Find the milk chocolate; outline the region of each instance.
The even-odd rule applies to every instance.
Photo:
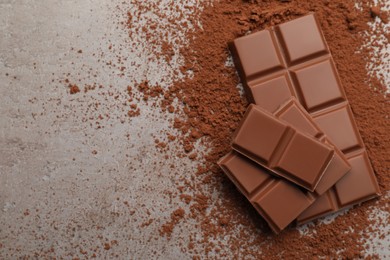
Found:
[[[314,196],[309,192],[295,185],[278,177],[274,177],[269,171],[248,158],[234,151],[232,151],[220,160],[219,164],[227,176],[246,197],[251,203],[260,215],[264,218],[275,233],[279,233],[303,212],[307,208],[314,202]]]
[[[249,100],[267,110],[273,113],[284,102],[292,96],[297,98],[328,138],[345,155],[352,169],[326,194],[319,199],[305,212],[297,219],[300,223],[376,197],[380,194],[376,178],[347,100],[339,79],[333,60],[318,23],[313,14],[310,14],[283,24],[239,38],[230,43],[231,51]]]
[[[334,146],[330,140],[326,136],[312,119],[308,113],[299,103],[295,98],[291,98],[291,99],[282,105],[278,110],[273,113],[278,118],[288,123],[292,126],[301,131],[306,133],[311,136],[316,138],[321,141],[331,146],[334,150],[334,156],[325,171],[323,176],[314,191],[315,195],[321,195],[331,188],[335,183],[348,173],[351,168],[347,160],[342,152]]]
[[[278,176],[282,177],[310,191],[314,191],[316,187],[333,157],[334,151],[332,147],[324,143],[284,122],[265,110],[252,104],[248,108],[240,125],[236,131],[233,138],[232,145],[233,149],[250,158],[267,169]]]
[[[342,153],[335,148],[335,155],[332,159],[317,187],[313,193],[303,190],[296,186],[280,178],[274,177],[269,171],[242,155],[235,152],[231,152],[220,160],[219,164],[226,174],[243,194],[244,194],[260,214],[267,222],[273,231],[278,233],[282,230],[308,207],[321,195],[326,191],[338,180],[350,170],[350,167]],[[313,137],[326,143],[330,143],[322,132],[299,103],[295,99],[291,99],[280,107],[274,114],[279,119],[291,124],[291,125]],[[267,187],[271,182],[274,188],[269,190]],[[290,195],[281,197],[277,194],[288,194]],[[271,202],[267,204],[265,198]],[[286,189],[286,191],[281,191],[281,189]]]

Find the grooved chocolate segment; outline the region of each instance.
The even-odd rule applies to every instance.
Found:
[[[302,224],[309,221],[335,211],[338,209],[337,203],[334,198],[334,194],[332,189],[321,196],[301,214],[299,216],[297,219],[298,224]]]
[[[316,108],[320,108],[327,105],[332,102],[343,101],[345,98],[342,92],[341,87],[334,71],[333,65],[330,59],[327,59],[318,63],[310,64],[305,67],[297,69],[292,69],[292,77],[296,84],[297,91],[301,96],[301,101],[307,110],[310,112]]]
[[[289,64],[296,63],[302,60],[326,53],[329,51],[325,43],[324,39],[317,23],[314,17],[309,15],[296,20],[292,22],[282,24],[275,28],[278,34],[282,45],[285,52],[285,58]]]
[[[352,168],[350,172],[337,182],[335,186],[319,198],[297,218],[298,225],[337,211],[341,209],[377,197],[379,188],[374,177],[373,179],[374,174],[368,158],[367,153],[362,151],[348,159],[348,160]],[[370,171],[370,175],[366,173]],[[331,209],[328,205],[332,205]]]
[[[349,163],[345,158],[344,154],[342,153],[335,147],[335,154],[326,171],[323,177],[317,186],[315,191],[317,195],[321,195],[331,188],[331,187],[345,175],[349,173],[351,169],[351,167]],[[329,143],[329,142],[326,138],[325,143]]]
[[[323,134],[319,128],[315,124],[311,118],[305,110],[297,103],[296,99],[291,99],[283,105],[273,114],[278,118],[286,122],[295,127],[301,131],[306,133],[314,137],[319,137]]]
[[[275,116],[260,108],[253,105],[250,105],[244,117],[233,138],[232,147],[237,151],[250,158],[277,175],[285,178],[313,192],[334,155],[333,149],[329,146],[308,135],[303,133],[280,121]]]
[[[284,104],[274,113],[276,117],[288,123],[297,129],[306,133],[313,137],[315,137],[325,143],[331,145],[333,148],[334,146],[327,138],[315,123],[308,113],[304,109],[294,98],[293,98]],[[349,172],[350,168],[349,164],[347,160],[343,154],[336,148],[334,149],[335,153],[334,156],[328,166],[322,178],[318,184],[315,190],[315,195],[321,195],[334,185],[339,179]]]
[[[314,120],[324,132],[326,132],[331,141],[338,147],[341,151],[346,152],[354,148],[363,148],[363,143],[353,120],[352,112],[347,104],[346,104],[334,110],[329,110],[322,114],[315,116]]]
[[[277,232],[279,232],[290,223],[293,216],[297,216],[312,203],[313,199],[306,194],[301,191],[297,189],[289,183],[285,181],[276,181],[265,192],[254,198],[252,203],[254,203],[255,208],[261,207],[261,211],[263,211],[264,216],[262,216],[272,224],[270,226]]]
[[[312,174],[315,173],[322,173],[321,177],[329,163],[330,160],[333,156],[333,152],[331,152],[331,149],[325,149],[321,146],[319,146],[317,142],[313,142],[313,139],[303,135],[296,134],[291,138],[289,143],[287,147],[285,148],[287,152],[283,153],[276,167],[280,169],[286,173],[294,173],[294,176],[299,176],[306,183],[312,187],[315,185],[311,183],[318,183],[319,179],[319,174]],[[300,158],[304,158],[304,161],[300,160]]]
[[[271,164],[271,158],[279,144],[282,137],[286,135],[288,131],[294,131],[286,125],[280,122],[270,114],[265,113],[253,107],[250,107],[245,115],[241,125],[237,131],[236,131],[233,143],[233,148],[236,148],[256,161],[265,164]]]
[[[229,177],[236,185],[243,194],[247,197],[258,187],[262,186],[264,184],[268,181],[275,178],[264,168],[261,168],[255,163],[251,161],[243,156],[239,155],[234,152],[231,152],[222,159],[220,160],[219,164],[225,172],[229,173]]]
[[[288,74],[283,74],[268,81],[255,84],[249,86],[250,90],[246,92],[252,95],[250,98],[252,103],[258,104],[262,104],[263,108],[269,111],[275,111],[284,101],[289,99],[293,95],[293,91],[288,79]]]
[[[366,152],[362,152],[348,159],[349,162],[352,168],[351,174],[348,174],[338,182],[336,183],[335,188],[335,193],[336,191],[338,201],[341,207],[347,206],[351,204],[357,203],[366,198],[371,198],[377,192],[378,188],[374,174],[371,166]],[[370,172],[370,174],[366,174],[366,172]]]
[[[238,39],[235,44],[237,50],[240,54],[246,61],[246,63],[242,64],[242,69],[246,76],[247,77],[251,77],[262,74],[279,69],[283,68],[283,66],[280,54],[277,49],[274,48],[275,42],[274,38],[269,31],[264,31],[256,34],[249,36],[248,35],[249,41]],[[267,51],[264,53],[257,53],[255,54],[250,50],[254,48],[258,48],[261,46]]]
[[[309,193],[286,181],[280,178],[274,177],[269,171],[242,155],[233,151],[228,154],[219,161],[219,164],[225,173],[247,198],[259,213],[267,222],[275,233],[278,233],[286,227],[315,200]]]
[[[315,17],[311,14],[266,30],[242,37],[229,44],[237,67],[250,101],[272,112],[276,110],[279,105],[289,98],[288,93],[297,98],[314,119],[333,144],[343,152],[352,166],[351,171],[337,184],[338,194],[332,189],[326,196],[333,198],[340,204],[335,203],[336,207],[325,212],[333,212],[342,207],[346,207],[379,196],[379,190],[377,182],[355,123],[335,67],[331,55]],[[263,53],[271,51],[281,55],[283,64],[278,69],[259,73],[256,68],[250,78],[241,68],[245,65],[249,70],[250,65],[241,53],[243,49],[255,57],[261,57]],[[274,46],[263,48],[263,42],[258,41],[255,46],[251,42],[258,33],[262,34],[266,31],[272,41],[267,42],[276,42]],[[316,205],[322,203],[326,200],[320,199],[314,203],[313,208],[327,208],[327,205]],[[323,214],[310,214],[305,212],[305,219],[312,219]],[[356,186],[354,187],[347,182],[348,178]],[[236,45],[236,41],[240,41],[240,49]]]

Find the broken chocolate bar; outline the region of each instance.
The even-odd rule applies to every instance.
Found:
[[[334,155],[333,148],[306,134],[300,131],[288,124],[280,120],[270,113],[263,109],[254,105],[250,105],[244,116],[244,117],[233,138],[232,146],[235,150],[248,157],[277,175],[282,177],[310,191],[314,191]]]
[[[351,167],[351,171],[347,174],[326,194],[319,199],[298,219],[300,222],[309,220],[379,196],[379,188],[362,140],[358,131],[350,108],[340,81],[330,52],[314,15],[310,14],[283,24],[239,38],[230,44],[231,51],[249,100],[269,111],[273,112],[284,102],[293,96],[298,99],[333,144],[343,152]]]

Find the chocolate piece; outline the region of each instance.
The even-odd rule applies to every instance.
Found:
[[[326,208],[330,203],[325,199],[337,194],[336,201],[340,202],[337,207],[333,207],[326,212],[335,212],[341,207],[345,207],[377,197],[379,193],[379,188],[362,141],[354,121],[349,105],[342,87],[328,47],[317,22],[313,15],[308,15],[263,31],[258,32],[237,39],[230,45],[233,56],[249,100],[271,112],[275,111],[280,105],[292,96],[296,97],[336,147],[342,151],[352,167],[351,171],[343,177],[331,191],[313,204],[310,211],[314,208]],[[306,212],[302,220],[312,219],[323,214],[310,214]],[[338,193],[335,192],[337,186]]]
[[[327,190],[338,180],[349,171],[350,167],[346,161],[343,154],[336,149],[335,154],[325,172],[314,193],[305,191],[294,185],[280,178],[272,176],[270,172],[244,156],[235,152],[231,152],[219,161],[219,164],[226,174],[243,194],[244,194],[260,214],[267,221],[274,232],[278,233],[290,223],[312,203],[317,198]],[[275,114],[277,118],[291,124],[298,129],[328,144],[329,142],[304,109],[294,98],[283,104]]]
[[[259,213],[267,222],[274,232],[278,233],[291,223],[293,220],[314,202],[314,197],[307,191],[301,189],[287,181],[280,178],[275,177],[269,173],[269,171],[242,155],[234,151],[232,151],[220,160],[219,164],[225,173],[242,193],[243,193]]]
[[[307,111],[301,106],[295,98],[291,98],[291,99],[281,106],[274,114],[278,118],[288,123],[297,129],[308,134],[309,135],[318,139],[334,148],[335,152],[334,156],[326,169],[324,174],[314,191],[316,195],[321,195],[328,190],[339,180],[346,174],[348,173],[351,168],[347,160],[343,154],[336,148],[332,144],[311,118]]]
[[[296,97],[308,112],[312,113],[323,109],[329,106],[346,100],[345,95],[340,83],[330,54],[317,22],[313,15],[308,15],[283,24],[278,26],[236,39],[230,45],[235,62],[246,90],[247,95],[250,101],[272,112],[292,96]]]
[[[334,154],[332,147],[323,143],[283,122],[265,110],[252,104],[245,113],[244,117],[233,138],[232,147],[237,151],[248,157],[277,175],[285,178],[308,190],[313,191],[319,182],[330,162]]]
[[[358,151],[357,153],[351,154],[348,160],[352,168],[350,172],[339,181],[337,182],[335,186],[319,198],[306,210],[297,218],[297,223],[301,224],[337,211],[346,207],[360,203],[374,197],[379,191],[375,176],[371,171],[372,171],[371,165],[368,157],[366,151]],[[365,174],[368,172],[372,174]]]

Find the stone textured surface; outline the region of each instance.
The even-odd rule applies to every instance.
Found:
[[[169,117],[160,115],[160,109],[140,103],[141,116],[130,118],[126,115],[128,107],[121,106],[127,99],[126,86],[146,77],[157,82],[172,71],[172,67],[161,68],[154,62],[145,63],[145,54],[142,48],[128,48],[122,55],[129,57],[127,64],[129,77],[117,77],[118,70],[105,65],[99,59],[108,61],[117,59],[108,49],[109,45],[123,44],[123,31],[119,30],[112,16],[115,12],[115,1],[88,0],[84,1],[70,0],[17,1],[1,0],[0,5],[0,223],[0,258],[5,259],[38,255],[71,257],[96,255],[102,258],[109,258],[116,254],[144,258],[158,252],[156,256],[185,259],[177,243],[188,243],[179,223],[170,240],[159,235],[159,227],[170,220],[170,213],[184,202],[178,201],[170,202],[169,190],[173,185],[173,178],[193,171],[194,164],[187,159],[166,159],[155,148],[155,139],[160,137],[159,130],[167,130]],[[97,82],[105,87],[93,91],[70,95],[66,84],[58,81],[66,78],[80,86]],[[115,100],[109,93],[114,93],[119,97]],[[105,118],[97,125],[99,115]],[[92,105],[100,103],[98,110]]]

